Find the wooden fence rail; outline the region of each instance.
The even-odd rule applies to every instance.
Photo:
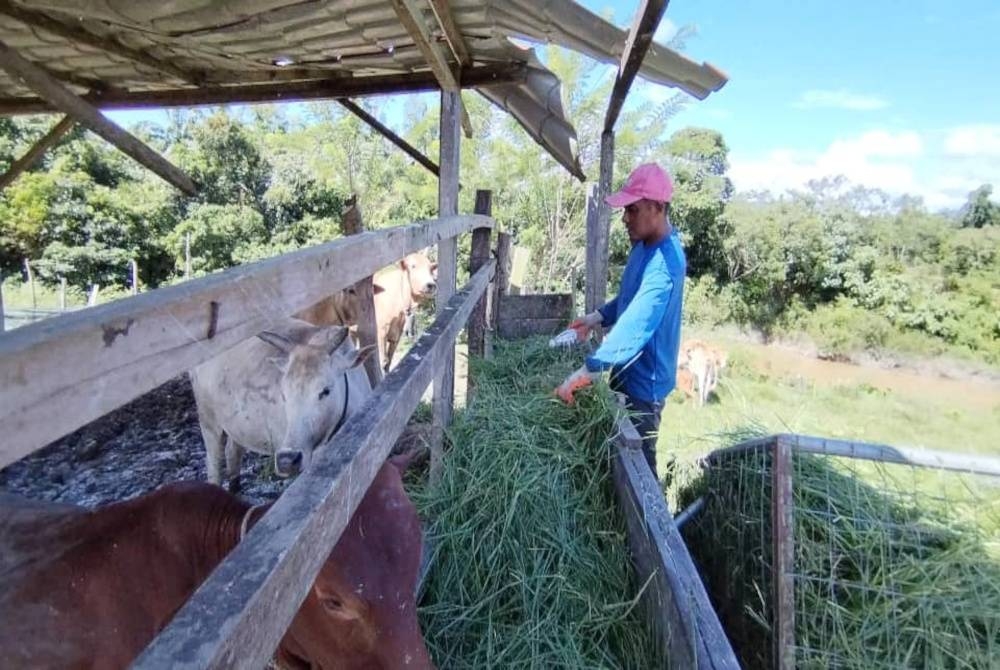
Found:
[[[401,363],[386,378],[363,408],[351,417],[326,446],[317,451],[311,469],[298,477],[237,547],[211,575],[133,665],[137,668],[261,668],[266,664],[294,616],[325,559],[337,540],[442,362],[453,351],[456,338],[488,284],[495,266],[492,260],[472,277],[466,287],[455,295]]]
[[[493,219],[476,215],[454,215],[353,236],[79,312],[21,327],[0,336],[0,435],[0,468],[17,460],[267,328],[274,320],[298,311],[335,292],[345,288],[407,254],[479,227],[493,228]]]

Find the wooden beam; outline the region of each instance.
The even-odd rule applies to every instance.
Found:
[[[483,357],[485,353],[485,336],[486,332],[488,292],[477,305],[469,321],[467,341],[469,357]],[[473,230],[470,253],[469,271],[473,274],[490,260],[491,229],[486,228]],[[492,192],[488,190],[477,190],[474,211],[477,215],[492,216]],[[467,398],[472,397],[474,381],[470,373],[467,382]]]
[[[461,134],[458,120],[461,103],[459,91],[441,91],[439,159],[441,170],[439,181],[439,216],[454,216],[458,210],[458,198]],[[454,348],[441,360],[433,391],[433,426],[429,475],[430,481],[435,483],[440,475],[445,429],[451,424],[454,401]],[[438,312],[443,309],[454,292],[457,281],[457,247],[456,238],[443,239],[438,243],[436,304]]]
[[[101,37],[79,27],[57,20],[42,12],[25,8],[8,0],[0,0],[0,14],[4,14],[32,27],[39,28],[55,35],[109,52],[148,66],[186,82],[199,83],[201,79],[201,73],[186,71],[168,62],[163,61],[141,50],[128,47],[112,37]]]
[[[490,218],[468,215],[431,220],[356,235],[229,270],[16,329],[0,339],[0,435],[0,469],[271,326],[276,320],[297,312],[354,283],[402,257],[448,237],[493,224]]]
[[[376,349],[374,355],[367,357],[364,364],[372,388],[376,387],[383,379],[381,356],[383,352],[379,350],[378,344],[379,340],[376,314],[374,302],[374,291],[373,276],[371,275],[360,280],[354,284],[355,293],[358,304],[357,324],[359,344],[363,347],[375,345]],[[347,204],[341,224],[342,231],[345,236],[354,235],[364,232],[364,226],[356,194],[352,194]]]
[[[598,184],[588,194],[587,227],[585,310],[589,313],[605,304],[607,296],[608,262],[610,223],[610,208],[605,201],[605,197],[610,193],[613,176],[614,156],[614,133],[606,131],[601,135],[601,148]]]
[[[0,41],[0,66],[11,75],[19,79],[58,108],[70,115],[141,164],[188,195],[196,195],[197,188],[193,181],[179,169],[125,130],[107,118],[91,105],[69,90],[40,67],[22,57]]]
[[[75,123],[75,119],[68,115],[62,118],[48,133],[37,142],[20,158],[14,161],[6,172],[0,176],[0,190],[4,189],[12,183],[21,174],[34,166],[41,158],[47,150],[57,144],[62,137],[70,130]]]
[[[154,107],[188,107],[210,105],[292,102],[440,90],[440,85],[432,72],[414,72],[401,74],[355,77],[336,76],[323,79],[262,84],[223,86],[210,86],[152,91],[127,91],[115,90],[81,96],[84,100],[104,110],[140,109]],[[459,85],[464,88],[477,88],[526,80],[528,69],[524,63],[501,63],[473,67],[462,70]],[[0,115],[34,114],[56,111],[57,107],[43,98],[16,97],[12,98],[0,98]]]
[[[390,0],[396,14],[427,62],[438,81],[443,91],[458,92],[460,88],[457,77],[440,46],[432,37],[422,13],[416,4],[415,0]],[[461,117],[461,123],[467,137],[472,137],[473,130],[467,112],[462,104],[460,96],[458,107]]]
[[[425,155],[391,130],[357,104],[346,98],[338,98],[337,102],[366,123],[436,176],[440,174],[439,167]]]
[[[700,670],[736,670],[740,667],[685,544],[675,524],[658,483],[642,455],[640,437],[628,418],[619,421],[617,445],[612,462],[613,481],[619,508],[625,519],[637,587],[645,587],[639,599],[654,633],[663,667],[696,668]]]
[[[654,35],[670,0],[642,0],[638,9],[624,49],[618,72],[609,102],[604,124],[604,131],[608,132],[613,130],[625,100],[653,40]]]
[[[493,264],[483,267],[462,291],[455,294],[411,351],[359,411],[350,417],[327,445],[316,451],[311,469],[298,477],[247,536],[215,570],[131,667],[139,669],[171,667],[180,670],[199,668],[261,668],[267,664],[325,560],[410,417],[441,360],[454,349],[455,340],[488,283]]]
[[[429,0],[430,7],[457,62],[464,67],[471,65],[472,61],[469,50],[461,33],[457,26],[451,13],[448,0]]]

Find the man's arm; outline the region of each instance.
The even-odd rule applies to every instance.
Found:
[[[613,366],[625,364],[634,357],[649,340],[662,321],[673,287],[673,283],[662,255],[657,254],[646,266],[636,295],[618,319],[600,347],[586,361],[587,370],[594,372],[608,369]]]

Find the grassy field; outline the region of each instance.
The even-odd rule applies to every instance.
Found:
[[[821,361],[790,351],[708,335],[703,338],[729,352],[729,364],[721,376],[718,393],[704,408],[675,391],[666,403],[658,446],[660,464],[672,454],[684,460],[718,446],[717,434],[755,425],[768,432],[794,432],[888,444],[1000,456],[1000,384],[982,379],[956,380],[904,371],[888,370]]]

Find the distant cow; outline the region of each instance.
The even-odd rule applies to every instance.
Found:
[[[27,501],[11,496],[0,497],[0,655],[8,668],[124,668],[134,660],[241,538],[241,525],[253,525],[263,513],[214,485],[188,482],[168,485],[143,497],[93,510]],[[319,573],[275,654],[285,667],[362,669],[433,668],[416,617],[415,589],[421,553],[420,521],[403,488],[398,468],[384,464]]]
[[[388,372],[398,343],[415,308],[425,300],[436,293],[436,263],[432,263],[426,253],[415,253],[407,256],[394,265],[378,273],[373,280],[374,303],[378,336],[378,345],[384,371]],[[298,313],[296,317],[317,325],[340,325],[353,326],[357,324],[358,314],[357,295],[352,288],[328,297]]]
[[[719,375],[727,363],[727,353],[700,340],[687,340],[681,344],[678,361],[678,366],[689,371],[697,385],[699,406],[703,406],[707,401],[710,395],[717,387]],[[690,384],[690,380],[686,380],[686,384]]]
[[[314,449],[325,442],[371,394],[370,382],[360,364],[375,349],[371,346],[358,352],[343,326],[318,327],[290,317],[270,331],[262,333],[195,368],[190,374],[207,455],[206,467],[209,481],[218,484],[223,481],[223,468],[233,491],[239,488],[240,466],[245,449],[275,456],[275,471],[282,476],[289,476],[308,466]]]

